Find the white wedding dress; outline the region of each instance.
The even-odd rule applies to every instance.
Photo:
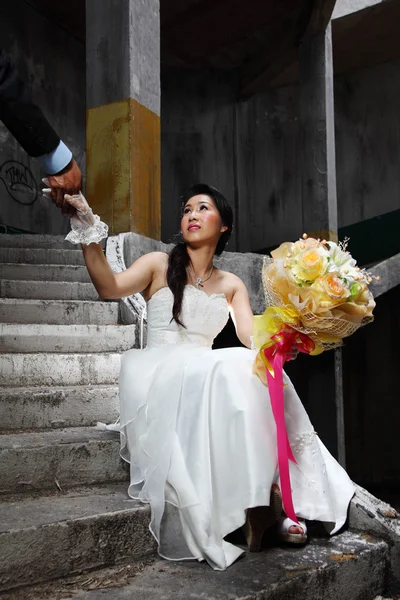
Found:
[[[227,300],[223,294],[208,294],[188,284],[185,288],[181,317],[187,329],[180,328],[172,319],[173,294],[168,287],[159,289],[148,302],[148,318],[147,349],[131,350],[123,354],[120,379],[120,410],[121,456],[130,463],[129,496],[151,504],[151,530],[159,545],[159,555],[171,560],[192,559],[205,560],[215,569],[224,570],[244,551],[223,539],[226,535],[244,524],[246,507],[269,504],[271,485],[279,480],[277,465],[276,429],[267,388],[251,370],[256,351],[243,348],[211,349],[213,340],[226,324],[229,314]],[[318,438],[289,378],[285,375],[285,412],[288,435],[297,463],[289,463],[294,506],[297,516],[324,522],[331,534],[337,532],[345,522],[348,505],[355,490],[349,478]]]

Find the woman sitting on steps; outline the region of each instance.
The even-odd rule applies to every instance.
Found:
[[[225,541],[227,535],[243,525],[249,550],[260,550],[263,532],[274,525],[283,541],[305,543],[307,530],[303,520],[299,525],[282,515],[277,464],[276,430],[267,389],[251,371],[256,352],[251,349],[252,315],[247,288],[237,276],[214,267],[214,256],[222,253],[232,232],[232,211],[224,196],[213,187],[202,184],[193,187],[184,198],[181,226],[182,239],[169,254],[153,252],[139,258],[123,273],[113,274],[98,242],[107,235],[107,228],[92,212],[82,195],[65,197],[78,213],[71,219],[73,230],[68,237],[73,243],[83,243],[83,252],[90,276],[100,296],[105,299],[115,299],[141,292],[147,302],[148,320],[147,349],[131,350],[123,354],[120,378],[120,413],[121,457],[130,463],[129,496],[151,505],[150,529],[157,541],[160,555],[171,560],[196,559],[205,560],[215,569],[224,570],[243,553],[243,549]],[[320,441],[289,378],[285,375],[285,413],[288,436],[297,463],[290,464],[293,500],[297,517],[323,521],[330,532],[335,533],[343,526],[354,489],[350,479]],[[211,349],[214,339],[227,323],[230,312],[243,348]]]

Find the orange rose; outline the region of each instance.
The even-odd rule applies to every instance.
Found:
[[[330,272],[319,278],[312,286],[310,290],[318,306],[324,310],[328,310],[339,304],[345,302],[350,295],[350,291],[342,282],[335,272]]]

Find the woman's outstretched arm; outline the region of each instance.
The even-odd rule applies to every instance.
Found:
[[[154,279],[156,275],[165,264],[165,254],[161,252],[153,252],[145,255],[136,260],[129,268],[120,273],[113,273],[100,245],[94,243],[82,246],[85,262],[91,279],[95,287],[101,298],[106,299],[116,299],[144,291]]]
[[[237,277],[235,277],[234,284],[234,289],[230,304],[231,316],[235,326],[236,333],[239,339],[246,347],[251,348],[251,337],[253,334],[253,314],[250,303],[249,295],[245,284]]]
[[[67,203],[73,207],[76,212],[71,219],[72,230],[66,238],[74,244],[81,244],[86,265],[91,279],[101,298],[106,299],[116,299],[145,291],[160,272],[166,269],[166,255],[161,252],[148,253],[137,260],[126,270],[121,273],[114,273],[107,261],[99,242],[107,236],[108,228],[93,212],[83,195],[80,193],[72,196],[67,194],[64,197]],[[46,197],[51,197],[51,189],[46,189],[42,191]]]

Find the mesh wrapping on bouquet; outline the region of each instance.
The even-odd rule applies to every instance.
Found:
[[[300,309],[292,304],[286,304],[277,290],[275,289],[272,281],[268,274],[268,266],[273,264],[274,260],[268,257],[264,257],[262,273],[262,277],[266,306],[275,306],[280,308],[293,309],[297,312],[300,323],[295,325],[289,325],[294,329],[308,336],[316,342],[322,345],[324,350],[334,349],[343,345],[343,338],[350,336],[354,333],[361,327],[373,321],[374,316],[365,316],[357,323],[332,315],[324,317],[315,314],[308,309]],[[340,341],[333,341],[325,338],[340,338]]]

